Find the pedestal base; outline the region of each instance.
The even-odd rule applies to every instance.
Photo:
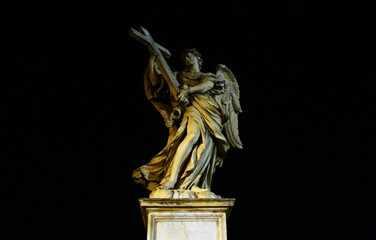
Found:
[[[142,215],[147,232],[147,240],[227,240],[226,221],[234,205],[235,199],[154,199],[144,198],[139,199]]]

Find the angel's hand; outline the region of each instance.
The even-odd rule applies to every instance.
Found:
[[[188,97],[190,92],[189,89],[181,89],[178,93],[178,101],[185,106],[189,104],[189,97]]]
[[[150,64],[151,62],[153,65],[156,60],[157,55],[155,55],[155,54],[151,52],[150,55],[149,60]]]

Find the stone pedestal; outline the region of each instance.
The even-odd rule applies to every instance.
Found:
[[[144,223],[147,228],[147,240],[227,240],[226,221],[234,205],[235,199],[157,199],[143,198],[139,200]]]

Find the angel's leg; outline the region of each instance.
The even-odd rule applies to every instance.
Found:
[[[200,136],[200,129],[196,121],[190,118],[189,117],[187,128],[187,134],[183,141],[180,144],[172,160],[169,171],[167,173],[160,183],[160,188],[168,189],[172,189],[177,181],[178,175],[181,167],[184,161],[192,150],[193,146],[198,140]]]

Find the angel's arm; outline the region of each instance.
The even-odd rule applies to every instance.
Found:
[[[200,93],[204,93],[210,90],[214,87],[214,83],[210,80],[209,79],[205,79],[203,82],[193,87],[190,87],[185,89],[181,89],[179,92],[178,96],[179,102],[183,103],[184,104],[189,104],[188,95],[193,94]]]
[[[214,84],[212,80],[206,79],[201,83],[193,87],[191,87],[187,89],[189,94],[204,93],[210,90],[214,87]]]
[[[153,86],[157,85],[160,81],[160,79],[159,75],[161,74],[158,69],[155,62],[156,58],[156,56],[155,55],[151,55],[149,59],[148,66],[148,73],[150,81],[152,85]]]

